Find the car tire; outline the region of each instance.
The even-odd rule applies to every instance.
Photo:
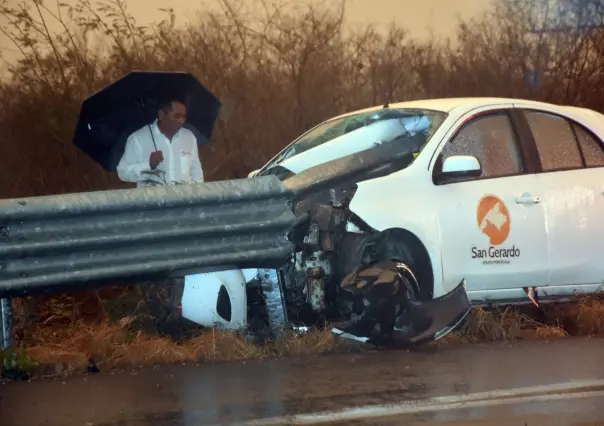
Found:
[[[395,327],[397,319],[408,302],[419,298],[421,291],[418,281],[411,267],[405,263],[400,261],[386,259],[373,262],[368,265],[361,265],[346,276],[341,285],[342,290],[351,295],[356,304],[354,317],[345,331],[356,336],[369,338],[371,343],[380,346],[390,346],[394,337]]]
[[[406,265],[414,276],[416,280],[415,297],[419,300],[430,300],[433,296],[433,272],[429,257],[423,246],[419,241],[409,236],[410,234],[402,230],[389,230],[380,233],[372,243],[371,252],[371,257],[372,261],[383,260],[389,260]]]

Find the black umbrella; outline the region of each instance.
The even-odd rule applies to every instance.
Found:
[[[123,154],[127,137],[136,130],[153,122],[157,116],[157,106],[160,99],[168,94],[180,95],[186,101],[188,119],[185,127],[192,130],[200,144],[209,142],[222,103],[190,73],[172,72],[132,72],[83,101],[73,143],[89,155],[107,171],[115,172],[120,159]]]

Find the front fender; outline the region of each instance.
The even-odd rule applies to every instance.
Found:
[[[369,226],[379,232],[389,229],[403,229],[413,234],[419,239],[426,249],[432,265],[433,281],[433,293],[436,298],[454,290],[444,286],[442,265],[439,222],[438,213],[440,207],[439,200],[434,198],[431,194],[431,188],[425,186],[423,178],[419,180],[410,172],[414,170],[407,169],[395,174],[358,183],[358,188],[350,203],[349,209]],[[400,187],[405,187],[405,191],[401,191]]]

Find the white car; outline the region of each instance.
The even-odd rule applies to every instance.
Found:
[[[316,180],[318,185],[336,170],[343,177],[338,185],[331,183],[322,194],[296,200],[295,211],[304,225],[298,236],[298,253],[280,271],[234,270],[187,276],[182,301],[182,316],[202,325],[235,330],[248,328],[250,288],[260,288],[268,309],[268,323],[308,322],[313,313],[321,318],[359,322],[371,304],[359,288],[375,287],[389,268],[396,272],[396,279],[389,281],[392,295],[402,279],[409,291],[406,297],[415,303],[446,299],[462,283],[472,304],[531,301],[535,303],[598,290],[604,278],[604,223],[604,115],[588,109],[515,99],[489,98],[454,98],[413,101],[369,108],[329,119],[301,135],[251,176],[274,174],[295,188],[295,179]],[[435,339],[451,329],[468,311],[460,304],[447,318],[447,328],[431,335]],[[383,324],[367,332],[351,326],[346,331],[362,338],[385,332]],[[382,263],[369,282],[362,274],[376,262]],[[397,305],[396,317],[398,322],[402,305]]]

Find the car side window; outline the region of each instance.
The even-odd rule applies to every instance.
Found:
[[[470,155],[475,157],[479,160],[482,170],[480,178],[489,178],[520,174],[524,169],[520,147],[509,116],[504,112],[498,112],[479,116],[464,124],[451,140],[446,143],[437,161],[437,171],[441,168],[445,158],[456,155]]]
[[[536,144],[538,153],[542,164],[543,171],[552,171],[574,169],[579,169],[583,167],[583,162],[581,153],[570,122],[563,118],[549,113],[534,111],[524,111]]]
[[[582,152],[586,167],[604,167],[604,148],[600,140],[590,132],[583,127],[573,122],[573,127]]]

